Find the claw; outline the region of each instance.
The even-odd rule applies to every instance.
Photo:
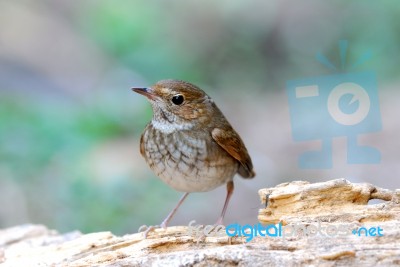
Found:
[[[159,225],[152,226],[142,225],[140,228],[139,226],[138,233],[143,232],[143,236],[146,240],[147,238],[149,233],[160,227]]]
[[[144,231],[149,227],[147,225],[143,225],[139,227],[138,232],[139,233]]]

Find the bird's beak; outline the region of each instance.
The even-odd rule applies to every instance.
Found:
[[[145,96],[149,99],[154,100],[156,96],[154,93],[154,91],[150,88],[132,88],[133,91],[140,94]]]

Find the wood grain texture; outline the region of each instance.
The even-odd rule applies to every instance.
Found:
[[[352,234],[339,236],[305,235],[296,235],[283,237],[255,237],[251,242],[246,242],[244,237],[212,236],[200,240],[185,226],[169,227],[165,230],[159,229],[150,233],[148,239],[144,239],[140,233],[121,236],[116,236],[109,232],[83,234],[76,232],[61,234],[40,225],[26,225],[0,230],[0,258],[1,266],[212,266],[216,265],[221,266],[394,266],[400,264],[400,211],[400,190],[392,191],[378,188],[368,184],[353,184],[343,179],[321,183],[296,182],[281,184],[274,188],[260,189],[260,196],[263,203],[268,198],[268,206],[260,211],[259,219],[263,222],[280,222],[285,226],[298,224],[309,225],[318,221],[322,227],[337,227],[343,224],[352,224],[358,227],[369,227],[380,226],[383,230],[383,236],[360,236]],[[368,205],[368,200],[374,198],[383,199],[383,203]]]

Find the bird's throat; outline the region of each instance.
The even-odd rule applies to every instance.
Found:
[[[154,114],[151,122],[153,127],[158,130],[165,134],[169,134],[174,132],[175,131],[188,130],[192,129],[194,125],[192,122],[188,122],[183,120],[176,116],[176,115],[165,112],[161,110],[156,110],[158,111],[154,111]]]

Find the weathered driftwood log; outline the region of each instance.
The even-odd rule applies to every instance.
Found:
[[[400,190],[392,191],[380,188],[367,183],[353,184],[344,179],[339,179],[331,181],[311,184],[303,181],[297,181],[289,183],[283,183],[273,188],[258,190],[262,203],[266,204],[266,208],[260,210],[258,218],[261,223],[276,223],[280,222],[284,224],[304,221],[309,222],[317,220],[323,222],[354,222],[361,223],[400,220]],[[368,201],[375,199],[386,201],[382,203],[374,205],[368,205]]]
[[[5,266],[144,266],[154,265],[167,266],[207,266],[211,265],[232,266],[266,266],[270,265],[281,266],[305,265],[340,266],[388,266],[400,264],[400,190],[392,191],[377,188],[368,184],[352,184],[343,179],[323,183],[311,184],[304,182],[285,183],[269,189],[263,189],[259,191],[263,203],[267,204],[265,209],[260,210],[259,219],[265,225],[245,226],[243,231],[230,225],[229,230],[232,236],[235,233],[243,236],[229,237],[221,231],[200,239],[195,227],[190,229],[186,226],[169,227],[166,231],[159,229],[149,235],[148,239],[144,239],[140,233],[118,237],[108,232],[93,233],[84,235],[78,232],[61,235],[40,225],[29,225],[13,227],[0,231],[0,262]],[[368,206],[368,201],[375,198],[382,199],[383,203]],[[245,242],[251,237],[251,242]]]

